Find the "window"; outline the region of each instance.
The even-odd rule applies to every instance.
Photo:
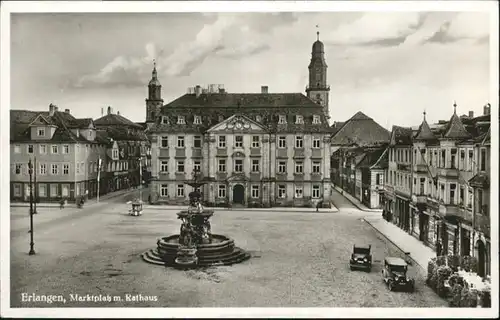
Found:
[[[453,148],[452,150],[451,148],[451,153],[450,168],[451,168],[455,169],[456,167],[456,157],[457,149]]]
[[[218,172],[226,172],[226,159],[219,159],[218,162]]]
[[[320,174],[321,170],[320,171],[321,163],[320,161],[313,161],[312,166],[312,173],[316,174]]]
[[[160,190],[161,188],[161,197],[167,197],[168,195],[168,185],[166,184],[162,184]]]
[[[76,174],[80,174],[80,164],[78,163],[76,163]],[[110,163],[107,164],[110,165]]]
[[[480,161],[480,171],[486,171],[486,149],[481,149],[480,154],[481,158]]]
[[[380,185],[380,174],[376,174],[376,185]]]
[[[298,115],[297,114],[295,123],[298,124],[302,124],[304,123],[303,118],[303,116],[302,115]]]
[[[295,186],[295,198],[302,198],[303,196],[303,187],[301,186]]]
[[[235,136],[235,147],[238,148],[242,148],[243,146],[243,136]]]
[[[39,174],[42,175],[46,175],[47,173],[47,165],[43,163],[40,163],[39,168]]]
[[[15,164],[15,174],[19,174],[17,175],[21,174],[22,166],[22,164]]]
[[[197,160],[194,161],[193,170],[196,171],[201,172],[201,161]]]
[[[38,136],[45,136],[45,129],[43,128],[38,128]]]
[[[314,137],[313,140],[313,148],[316,148],[317,149],[321,147],[320,138]]]
[[[262,122],[262,117],[259,115],[257,115],[255,119],[257,120],[255,121],[259,123]]]
[[[42,154],[46,154],[46,145],[40,145],[39,148],[39,153]]]
[[[50,196],[53,197],[57,197],[58,195],[58,185],[56,184],[51,184],[50,187]]]
[[[184,173],[185,168],[184,161],[185,160],[178,160],[177,163],[177,168],[176,172],[180,173]]]
[[[30,144],[30,145],[27,146],[27,151],[29,154],[33,154],[34,152],[34,146]]]
[[[235,159],[234,166],[234,171],[237,172],[243,172],[243,160],[241,159]]]
[[[51,150],[52,150],[52,154],[57,154],[58,152],[58,146],[56,145],[52,145]]]
[[[259,160],[257,159],[252,159],[252,172],[260,172]]]
[[[194,148],[201,148],[202,146],[202,137],[200,136],[194,136],[194,140],[193,142]]]
[[[177,119],[177,124],[185,124],[185,117],[183,116],[178,116]]]
[[[465,188],[461,186],[460,189],[459,199],[459,203],[460,205],[464,205],[465,189]]]
[[[163,160],[161,161],[160,162],[160,172],[168,172],[168,159],[167,161]]]
[[[286,136],[279,136],[278,141],[278,147],[281,148],[286,148]]]
[[[218,117],[218,121],[221,122],[224,120],[224,116],[223,115],[219,115]]]
[[[314,115],[313,118],[313,122],[311,123],[315,124],[319,124],[321,123],[320,116],[318,115]]]
[[[119,157],[119,151],[117,149],[113,149],[113,158],[116,159]]]
[[[226,186],[222,184],[221,183],[218,187],[218,197],[221,198],[226,198]]]
[[[68,184],[63,184],[61,187],[61,193],[62,197],[68,197],[69,195],[69,190],[70,188]]]
[[[82,161],[82,163],[80,163],[81,171],[82,174],[85,173],[85,165]]]
[[[163,116],[162,115],[161,120],[162,124],[167,124],[169,123],[168,118],[169,117]],[[154,117],[154,112],[152,117],[153,119]]]
[[[450,199],[449,203],[451,204],[455,204],[455,194],[456,184],[450,184]]]
[[[251,194],[252,198],[259,198],[259,186],[257,185],[252,185],[251,190]]]
[[[286,171],[287,164],[286,166],[286,161],[279,161],[278,164],[278,173],[285,174],[287,170]]]
[[[177,139],[177,147],[180,148],[184,148],[185,146],[184,140],[184,136],[178,136]]]
[[[62,150],[63,154],[69,154],[69,145],[63,145],[63,146]]]
[[[279,124],[286,124],[287,122],[286,123],[286,119],[285,115],[279,115],[278,125]]]
[[[202,124],[201,117],[199,116],[194,116],[194,124]]]
[[[441,152],[441,160],[440,167],[442,168],[446,168],[446,152],[447,151],[443,150]]]
[[[459,169],[464,170],[465,168],[465,152],[466,151],[462,150],[461,149],[460,154]]]
[[[252,139],[252,148],[259,148],[260,146],[260,141],[259,136],[253,136]]]
[[[469,150],[469,156],[468,163],[469,171],[472,171],[473,170],[474,162],[473,164],[474,160],[473,161],[474,154],[473,150]]]
[[[286,196],[286,186],[284,185],[278,185],[278,197],[281,198],[285,198]]]
[[[312,198],[320,198],[320,186],[318,185],[313,185],[312,190]]]
[[[300,174],[304,173],[303,172],[303,162],[301,161],[296,161],[295,166],[295,173]]]
[[[162,136],[161,139],[161,148],[168,148],[168,136]]]
[[[301,136],[296,136],[295,139],[295,148],[303,148],[303,137]]]
[[[14,145],[14,153],[20,153],[21,151],[21,146],[19,145]]]
[[[226,136],[219,136],[218,139],[218,147],[221,148],[226,148]]]
[[[51,167],[51,173],[52,175],[56,175],[60,173],[58,171],[59,167],[58,164],[52,164]]]
[[[15,197],[20,197],[22,192],[22,186],[23,185],[15,183],[17,184],[14,184],[14,190],[13,192]]]
[[[179,184],[178,186],[177,184],[177,197],[184,197],[184,186],[183,184]]]
[[[38,196],[41,197],[45,197],[47,196],[46,191],[46,184],[39,184],[39,189]]]

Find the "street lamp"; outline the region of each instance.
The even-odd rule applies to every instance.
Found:
[[[33,214],[37,214],[37,207],[38,196],[37,179],[37,161],[35,156],[34,158],[34,189],[35,187],[34,194],[34,203]]]
[[[28,169],[30,182],[30,232],[29,230],[30,236],[30,248],[29,255],[34,255],[36,254],[34,248],[34,238],[33,217],[33,213],[34,215],[33,206],[33,183],[32,179],[33,173],[33,165],[30,158],[28,165]]]

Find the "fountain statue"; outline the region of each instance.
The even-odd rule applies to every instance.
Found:
[[[210,219],[215,211],[203,208],[202,202],[202,193],[199,191],[201,186],[207,184],[202,179],[199,169],[193,172],[193,180],[184,182],[195,189],[189,193],[189,206],[187,210],[183,210],[177,213],[178,217],[181,221],[180,234],[163,238],[157,241],[157,249],[145,252],[142,256],[145,261],[156,264],[163,264],[181,269],[185,269],[215,265],[228,265],[241,262],[248,259],[250,256],[247,252],[235,246],[233,240],[221,235],[212,235],[211,230]]]

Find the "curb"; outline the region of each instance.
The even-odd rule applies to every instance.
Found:
[[[366,209],[361,208],[359,205],[354,202],[348,197],[344,196],[341,192],[337,190],[338,189],[334,187],[335,191],[337,191],[340,195],[346,199],[353,205],[358,209],[365,212],[379,212],[378,210]],[[382,212],[381,209],[380,212]],[[345,192],[347,191],[342,191]]]
[[[364,221],[369,225],[376,231],[380,234],[387,240],[391,243],[399,250],[404,253],[406,253],[406,251],[404,250],[397,244],[390,239],[382,232],[372,224],[372,223],[365,219],[362,220]],[[411,252],[409,256],[405,254],[410,259],[424,271],[424,272],[427,271],[426,268],[416,261],[411,255]]]

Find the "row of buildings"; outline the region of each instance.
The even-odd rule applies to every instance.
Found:
[[[368,117],[359,113],[345,123],[336,124],[339,130],[332,136],[332,182],[361,201],[366,206],[372,208],[382,208],[386,217],[401,228],[434,249],[441,250],[442,254],[457,255],[473,255],[479,259],[479,274],[483,276],[491,274],[490,211],[491,127],[490,104],[485,105],[483,114],[475,117],[472,111],[467,115],[457,116],[456,103],[450,120],[431,124],[427,123],[425,111],[421,125],[414,127],[393,126],[392,132],[385,130]]]
[[[29,161],[33,166],[34,194],[38,202],[52,202],[66,199],[71,201],[83,196],[91,198],[111,192],[139,185],[142,166],[144,176],[148,179],[148,167],[150,170],[150,145],[143,125],[134,123],[118,114],[113,114],[111,107],[108,107],[107,114],[96,120],[89,118],[75,118],[68,109],[60,112],[57,106],[50,104],[48,111],[10,110],[10,117],[11,201],[29,201],[30,191]]]

